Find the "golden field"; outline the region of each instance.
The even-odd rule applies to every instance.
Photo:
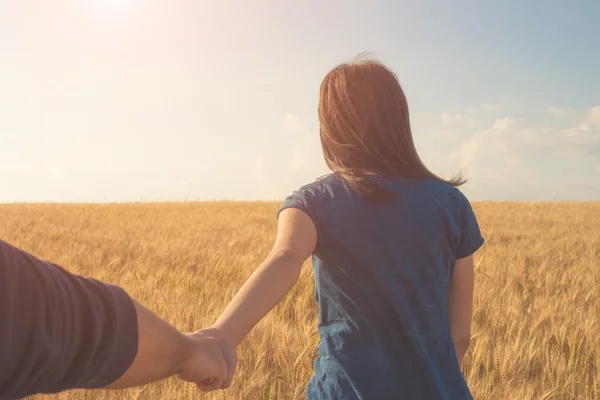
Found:
[[[600,203],[473,203],[487,243],[476,256],[476,281],[472,344],[465,361],[464,371],[475,399],[600,399]],[[277,203],[243,203],[219,202],[109,205],[0,205],[0,238],[63,266],[71,271],[121,285],[132,295],[181,330],[193,330],[210,325],[244,281],[267,255],[275,234]],[[77,391],[39,398],[80,399],[301,399],[310,376],[317,339],[316,324],[317,310],[314,301],[310,261],[307,261],[301,280],[281,304],[256,327],[239,348],[239,371],[230,390],[204,395],[191,386],[172,379],[137,389],[115,392],[87,392]]]

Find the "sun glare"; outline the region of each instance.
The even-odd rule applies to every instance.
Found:
[[[139,6],[142,0],[85,0],[90,8],[95,14],[100,15],[104,14],[113,15],[117,15],[133,11]]]
[[[137,2],[137,0],[102,0],[98,3],[103,3],[107,8],[115,10],[122,10],[132,8]]]

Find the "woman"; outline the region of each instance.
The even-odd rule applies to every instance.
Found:
[[[472,399],[460,366],[470,341],[473,294],[473,255],[484,243],[475,215],[466,197],[456,188],[466,182],[461,177],[445,180],[430,172],[420,160],[412,139],[407,101],[395,75],[379,62],[367,60],[340,65],[328,73],[321,84],[318,110],[323,154],[332,174],[302,187],[287,198],[278,215],[278,232],[272,251],[245,284],[208,333],[236,347],[249,332],[287,293],[297,281],[304,261],[311,255],[318,303],[320,343],[312,377],[306,391],[307,399]]]

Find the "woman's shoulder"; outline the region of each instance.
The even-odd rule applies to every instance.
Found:
[[[284,205],[297,204],[302,204],[306,207],[314,207],[322,205],[321,203],[326,202],[327,197],[334,196],[337,191],[336,187],[342,185],[338,177],[334,174],[329,174],[320,177],[309,183],[303,185],[294,190],[287,196],[284,202]]]
[[[316,224],[317,219],[315,215],[316,210],[321,208],[327,193],[331,191],[330,186],[336,182],[336,178],[333,173],[316,179],[309,183],[303,185],[292,191],[285,199],[279,210],[279,212],[287,208],[297,208],[307,213],[313,220]]]
[[[327,188],[333,186],[342,184],[341,178],[336,175],[338,174],[331,173],[320,177],[309,183],[303,185],[298,188],[294,193],[310,193],[315,194],[320,191],[327,190]]]

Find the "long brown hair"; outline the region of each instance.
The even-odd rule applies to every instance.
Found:
[[[442,179],[427,169],[419,157],[412,138],[407,100],[395,74],[379,61],[367,58],[362,54],[350,62],[338,65],[327,74],[321,83],[318,110],[320,126],[320,138],[325,161],[332,171],[342,176],[356,192],[372,200],[385,200],[393,197],[394,193],[378,186],[370,179],[370,175],[419,179],[428,178],[444,182],[453,186],[459,186],[467,182],[461,173],[449,180]]]

